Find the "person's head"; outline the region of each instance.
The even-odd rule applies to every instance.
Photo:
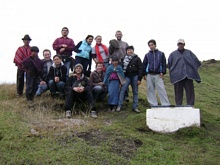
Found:
[[[29,45],[31,40],[32,40],[28,34],[26,34],[22,39],[25,46],[28,46]]]
[[[63,37],[67,37],[69,32],[69,31],[67,27],[63,27],[61,31],[61,33]]]
[[[45,49],[44,51],[43,49],[43,54],[44,60],[49,61],[51,58],[51,51],[49,49]]]
[[[116,30],[115,36],[118,41],[121,41],[121,39],[123,35],[121,31],[119,29],[117,32]]]
[[[119,62],[119,60],[117,56],[118,55],[114,55],[113,54],[112,58],[111,62],[112,60],[112,65],[115,66],[117,66]]]
[[[95,38],[96,44],[100,45],[102,41],[102,37],[99,35],[98,34]]]
[[[177,45],[179,50],[183,50],[185,45],[185,43],[184,39],[180,39],[177,41]]]
[[[37,57],[39,52],[39,48],[36,46],[32,46],[31,49],[31,56],[33,57]]]
[[[134,53],[134,47],[133,46],[130,46],[126,47],[126,54],[129,55],[133,55]]]
[[[82,64],[79,63],[75,65],[74,69],[74,73],[78,75],[81,75],[83,71],[83,67]]]
[[[94,37],[92,35],[88,35],[85,39],[88,44],[91,45],[93,41]]]
[[[53,61],[56,66],[59,66],[60,65],[62,61],[62,57],[59,55],[54,55],[53,57]]]
[[[153,39],[152,39],[148,41],[148,45],[150,49],[151,50],[155,50],[156,48],[156,41]]]
[[[104,64],[102,63],[104,62],[97,62],[96,65],[96,71],[99,72],[103,71]]]

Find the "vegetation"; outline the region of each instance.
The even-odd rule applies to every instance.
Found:
[[[75,112],[72,119],[65,119],[64,106],[64,101],[59,99],[51,99],[48,92],[35,99],[35,110],[28,109],[26,100],[24,96],[20,98],[15,98],[15,85],[4,84],[0,85],[0,164],[54,164],[93,165],[137,165],[160,164],[192,164],[217,165],[220,161],[220,115],[219,111],[220,103],[220,90],[219,86],[220,72],[220,61],[210,60],[204,62],[199,72],[203,82],[199,84],[195,83],[196,100],[195,107],[201,109],[201,119],[202,123],[200,128],[195,127],[185,128],[171,134],[162,134],[151,131],[146,125],[146,110],[149,106],[146,99],[146,82],[142,79],[142,84],[139,89],[139,108],[142,112],[139,115],[131,111],[131,106],[132,94],[130,94],[130,102],[124,106],[121,112],[107,112],[107,103],[98,103],[98,107],[99,111],[97,119],[90,118],[83,109],[87,109],[82,105],[75,105]],[[169,81],[168,74],[165,77],[165,83],[169,98],[171,103],[174,104],[174,96],[173,87]]]

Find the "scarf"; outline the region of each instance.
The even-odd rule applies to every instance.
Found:
[[[106,46],[102,44],[98,45],[97,43],[95,46],[95,51],[97,55],[98,61],[103,63],[103,59],[100,52],[99,46],[101,46],[104,50],[106,55],[108,55],[108,50]]]
[[[123,70],[125,73],[130,62],[135,55],[134,54],[130,56],[126,55],[123,61]]]

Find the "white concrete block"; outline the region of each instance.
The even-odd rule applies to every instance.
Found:
[[[195,126],[200,127],[200,109],[198,109],[190,107],[153,107],[155,108],[147,109],[146,112],[146,122],[148,127],[155,132],[168,133],[174,132],[181,128]]]

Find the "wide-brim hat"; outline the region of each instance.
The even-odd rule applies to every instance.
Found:
[[[23,40],[27,40],[31,41],[32,40],[29,35],[26,34],[22,39]]]

